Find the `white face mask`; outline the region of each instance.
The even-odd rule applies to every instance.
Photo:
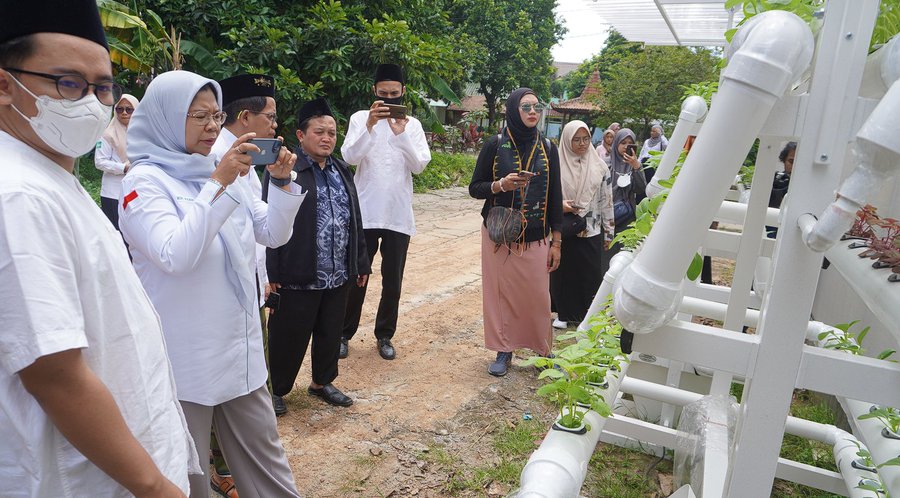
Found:
[[[628,187],[631,183],[631,177],[630,173],[625,175],[619,175],[616,182],[618,187],[623,188]]]
[[[78,101],[55,99],[45,95],[36,96],[15,78],[13,77],[20,87],[35,99],[37,113],[36,117],[28,118],[14,106],[12,106],[30,125],[39,138],[48,146],[61,155],[74,158],[85,154],[95,147],[112,117],[112,106],[103,105],[92,92]]]

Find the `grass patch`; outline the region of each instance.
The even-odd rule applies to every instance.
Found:
[[[785,434],[782,444],[781,453],[782,457],[829,470],[837,471],[831,447],[823,443]],[[792,416],[824,424],[834,425],[835,421],[835,415],[825,402],[809,391],[796,390],[794,396],[790,410]],[[823,498],[840,497],[817,489],[776,479],[772,493],[772,497]]]
[[[655,495],[659,490],[656,474],[652,472],[648,474],[648,470],[658,458],[637,451],[612,445],[600,443],[593,454],[589,463],[588,473],[582,489],[582,494],[586,496],[595,496],[623,498],[643,498]],[[671,473],[672,469],[672,464],[670,460],[664,460],[657,466],[657,471]]]
[[[420,174],[413,176],[413,187],[415,192],[422,193],[431,190],[463,185],[469,185],[475,165],[476,156],[468,154],[455,154],[432,151],[432,160]]]

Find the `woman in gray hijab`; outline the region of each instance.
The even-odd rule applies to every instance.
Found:
[[[612,184],[616,232],[620,231],[635,219],[636,201],[636,194],[645,192],[646,180],[643,173],[635,150],[636,136],[630,128],[623,128],[616,133],[613,144],[609,166],[612,174]]]

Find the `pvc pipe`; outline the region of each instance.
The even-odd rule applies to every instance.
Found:
[[[520,478],[520,487],[516,497],[521,498],[577,498],[586,475],[588,465],[607,419],[591,410],[577,408],[585,412],[584,422],[591,427],[586,433],[579,435],[557,430],[549,430],[540,446],[531,456],[522,471]],[[604,400],[611,408],[618,393],[621,380],[625,377],[629,362],[622,362],[620,373],[609,369],[604,380],[609,386],[601,393]]]
[[[701,299],[689,296],[684,296],[679,307],[679,312],[706,317],[721,321],[725,320],[728,306],[727,304]],[[758,310],[747,308],[745,312],[745,317],[742,324],[751,327],[757,327],[759,321],[760,311]]]
[[[729,201],[722,201],[715,217],[721,221],[732,222],[738,224],[743,224],[747,214],[748,205],[739,202]],[[777,208],[766,208],[765,224],[771,226],[779,226],[779,220],[780,210]]]
[[[684,144],[689,136],[698,134],[701,125],[708,111],[706,100],[698,96],[689,96],[683,101],[678,121],[672,135],[669,139],[669,145],[664,154],[651,181],[647,184],[645,192],[647,197],[651,197],[665,189],[659,183],[660,179],[666,180],[672,175],[676,163],[683,149]]]
[[[770,257],[764,256],[758,256],[754,272],[753,288],[760,297],[764,298],[768,289],[768,284],[771,278],[772,260]]]
[[[858,132],[856,145],[854,152],[859,165],[841,185],[837,192],[838,198],[826,208],[810,231],[804,234],[803,240],[810,249],[817,252],[824,252],[834,245],[851,226],[856,217],[857,211],[863,207],[870,195],[877,193],[881,185],[892,181],[900,164],[900,139],[895,131],[900,127],[900,83],[895,82],[885,95]]]
[[[604,276],[600,286],[593,299],[591,304],[582,321],[577,328],[578,332],[590,329],[590,318],[602,309],[607,297],[612,293],[613,285],[617,277],[634,259],[633,252],[621,250],[610,259],[610,265]]]
[[[650,333],[673,318],[680,300],[685,272],[746,154],[778,99],[785,94],[791,84],[809,65],[813,51],[813,37],[807,24],[794,14],[782,11],[769,11],[754,17],[738,31],[729,50],[734,51],[729,64],[724,71],[716,100],[704,122],[703,128],[658,219],[633,263],[626,268],[614,283],[614,306],[617,319],[631,333]],[[706,165],[722,165],[714,169]]]
[[[852,462],[858,458],[857,453],[860,448],[866,449],[865,445],[859,441],[851,434],[832,425],[823,424],[789,416],[785,424],[785,433],[824,443],[832,447],[835,460],[842,474],[850,497],[859,498],[870,496],[855,488],[862,478],[872,479],[878,476],[868,471],[852,466]],[[701,399],[704,395],[639,379],[624,378],[620,386],[621,392],[679,406],[684,406]]]
[[[838,398],[846,413],[852,418],[852,422],[860,439],[865,442],[874,463],[879,464],[897,457],[900,452],[900,441],[884,437],[882,433],[884,426],[878,419],[858,420],[859,416],[868,413],[873,404],[844,398]],[[900,466],[885,466],[878,469],[877,473],[885,489],[895,495],[900,491]]]
[[[880,99],[897,79],[900,79],[900,36],[895,36],[877,50],[868,56],[864,69],[860,92],[861,97]]]

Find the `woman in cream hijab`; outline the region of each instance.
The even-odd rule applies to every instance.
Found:
[[[130,167],[126,152],[126,132],[132,115],[138,105],[138,99],[130,94],[123,94],[114,107],[115,114],[97,145],[95,156],[95,166],[103,172],[100,195],[101,201],[101,209],[118,231],[118,218],[117,205],[122,193],[121,180]]]
[[[561,264],[558,270],[551,274],[550,287],[558,318],[554,323],[555,328],[565,328],[569,323],[582,321],[606,270],[602,263],[602,254],[609,246],[615,228],[610,171],[607,165],[591,145],[591,134],[585,122],[576,120],[570,122],[564,127],[560,141],[560,170],[564,213],[574,213],[584,218],[586,222],[585,230],[573,237],[566,239],[562,246]]]

